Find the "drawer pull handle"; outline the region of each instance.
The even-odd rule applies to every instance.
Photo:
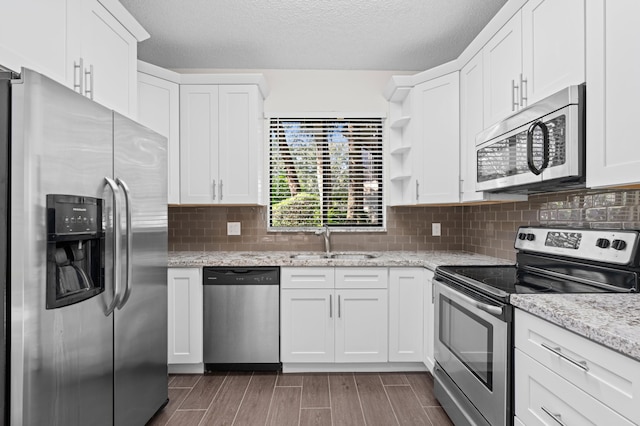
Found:
[[[562,422],[560,414],[555,414],[553,413],[549,410],[546,407],[542,406],[541,409],[556,422],[560,425],[562,426],[566,426],[564,422]]]
[[[579,368],[585,371],[590,371],[586,361],[577,361],[568,356],[561,352],[561,347],[552,347],[547,344],[543,342],[541,346],[555,354]]]

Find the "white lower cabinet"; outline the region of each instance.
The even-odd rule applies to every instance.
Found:
[[[334,347],[333,290],[308,288],[310,289],[281,289],[281,362],[316,362],[320,363],[335,362]]]
[[[423,361],[425,365],[430,372],[432,373],[435,365],[434,346],[434,340],[435,314],[433,284],[434,272],[424,269],[424,315],[423,313],[424,324],[423,328],[424,332],[424,338]]]
[[[203,293],[201,273],[201,268],[168,268],[168,364],[198,364],[203,362]]]
[[[424,325],[423,310],[425,286],[424,282],[425,268],[390,268],[389,273],[389,361],[396,362],[423,362]]]
[[[388,346],[387,331],[387,312],[388,298],[386,289],[343,289],[335,291],[337,302],[337,316],[335,320],[335,362],[345,363],[366,362],[384,362],[388,361],[387,350]]]
[[[570,425],[640,425],[640,412],[637,408],[640,397],[640,363],[634,360],[551,323],[520,310],[516,310],[514,339],[516,348],[514,357],[515,393],[515,416],[525,425],[565,424]]]
[[[293,267],[281,269],[281,362],[286,363],[329,363],[386,362],[388,349],[387,328],[387,315],[388,305],[386,268],[301,268]],[[347,284],[356,288],[344,288]]]

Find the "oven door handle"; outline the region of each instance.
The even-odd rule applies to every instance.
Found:
[[[493,316],[500,318],[503,316],[503,306],[498,306],[490,305],[477,300],[458,291],[455,291],[455,297],[460,299],[469,304]],[[443,281],[435,280],[441,283]],[[443,283],[445,286],[447,285]]]

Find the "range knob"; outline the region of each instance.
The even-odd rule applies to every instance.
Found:
[[[533,233],[529,233],[526,235],[526,239],[529,241],[534,241],[535,239],[535,235]]]
[[[624,250],[626,247],[626,242],[623,240],[619,240],[615,239],[617,240],[613,240],[611,244],[611,247],[616,250]]]
[[[598,238],[596,242],[596,246],[600,248],[605,249],[609,247],[610,246],[610,242],[608,239],[602,238]]]
[[[527,238],[527,234],[523,233],[519,233],[518,235],[518,239],[523,240],[525,240]]]

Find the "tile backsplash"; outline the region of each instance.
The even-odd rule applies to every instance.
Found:
[[[267,207],[227,207],[203,206],[201,207],[169,207],[169,249],[175,251],[318,251],[325,249],[322,237],[312,233],[292,232],[267,232]],[[462,229],[463,207],[411,207],[387,208],[387,232],[360,232],[356,233],[338,232],[331,233],[332,251],[346,251],[365,250],[374,251],[463,250],[463,234]],[[226,222],[241,222],[241,236],[226,236]],[[441,223],[443,234],[439,237],[431,237],[431,222]]]
[[[431,250],[464,250],[501,258],[515,260],[513,241],[518,227],[524,225],[573,226],[595,228],[640,229],[640,190],[584,190],[578,191],[532,195],[528,201],[494,204],[436,207],[390,207],[387,211],[387,232],[333,233],[331,238],[333,251],[369,250],[374,251],[397,250],[408,251]],[[291,233],[267,232],[267,207],[233,207],[204,206],[200,207],[169,207],[169,250],[177,251],[323,251],[323,241],[321,237],[310,233]],[[240,222],[243,233],[239,236],[226,236],[226,222]],[[431,226],[433,222],[441,223],[442,233],[440,237],[431,237]]]

